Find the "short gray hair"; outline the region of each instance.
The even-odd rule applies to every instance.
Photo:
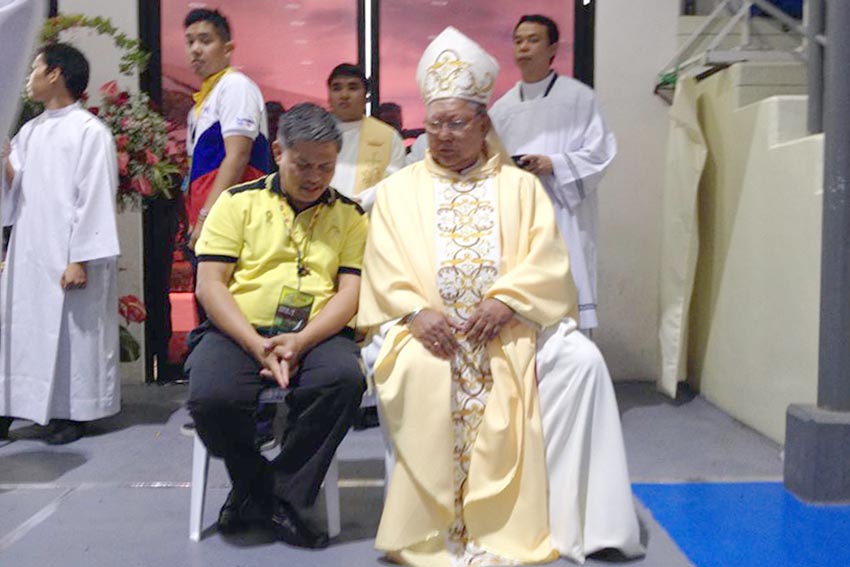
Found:
[[[338,152],[342,148],[342,137],[337,125],[336,120],[331,113],[319,106],[312,103],[302,103],[294,106],[280,117],[277,139],[282,147],[288,149],[301,142],[334,142]]]

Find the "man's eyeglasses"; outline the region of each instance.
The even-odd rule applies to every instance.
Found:
[[[439,120],[425,120],[424,125],[425,131],[431,134],[437,134],[441,132],[444,125],[448,128],[449,132],[453,134],[458,134],[465,130],[477,117],[477,116],[467,119]]]

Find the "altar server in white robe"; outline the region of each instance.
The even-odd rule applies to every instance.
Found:
[[[490,121],[483,109],[491,93],[498,69],[496,62],[473,41],[449,27],[430,43],[419,64],[417,77],[428,111],[429,147],[424,158],[378,184],[364,260],[358,325],[385,335],[373,374],[391,447],[389,488],[375,544],[393,559],[413,565],[488,565],[511,560],[529,563],[551,560],[555,552],[581,563],[593,552],[611,548],[630,558],[643,553],[630,485],[616,399],[605,362],[595,345],[576,329],[576,296],[565,248],[558,234],[551,205],[536,177],[514,168],[495,140],[486,137]],[[483,385],[462,371],[481,357],[486,358]],[[463,345],[480,342],[487,346],[469,353]],[[503,318],[478,315],[495,311],[507,312]]]
[[[329,75],[327,80],[329,108],[336,118],[343,138],[331,186],[345,196],[355,200],[368,211],[374,202],[374,193],[371,189],[376,183],[405,166],[405,146],[397,130],[379,119],[364,115],[369,82],[360,67],[345,62],[336,66]]]
[[[25,418],[41,424],[53,422],[47,443],[62,444],[76,440],[84,434],[84,422],[118,413],[120,406],[117,276],[116,261],[119,251],[114,202],[117,188],[117,160],[110,130],[77,102],[88,84],[89,68],[85,57],[70,45],[56,44],[41,48],[33,64],[27,87],[31,99],[44,103],[45,111],[24,126],[11,143],[11,153],[4,163],[3,190],[14,204],[4,210],[4,224],[13,226],[6,264],[0,280],[0,417],[0,432],[5,438],[12,418]]]
[[[537,15],[525,15],[520,18],[513,35],[515,62],[523,78],[491,107],[490,113],[495,129],[509,154],[516,157],[520,166],[539,176],[555,207],[557,222],[569,250],[573,275],[578,290],[579,310],[579,326],[583,331],[598,327],[597,308],[597,187],[606,169],[616,155],[616,142],[599,111],[592,89],[570,77],[560,76],[550,67],[558,48],[558,28],[549,17]]]

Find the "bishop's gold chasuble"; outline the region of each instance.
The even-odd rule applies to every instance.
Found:
[[[463,349],[451,362],[433,357],[400,322],[390,327],[375,366],[374,381],[397,458],[375,544],[390,557],[411,565],[482,565],[546,562],[558,556],[549,539],[545,460],[535,379],[535,327],[551,326],[575,310],[575,292],[571,282],[566,251],[556,228],[552,207],[537,178],[514,167],[503,167],[496,153],[463,177],[440,167],[427,154],[425,161],[407,168],[379,185],[365,256],[358,325],[371,329],[427,306],[463,322],[483,299],[496,298],[511,307],[519,317],[503,327],[499,337],[476,349],[459,336]]]

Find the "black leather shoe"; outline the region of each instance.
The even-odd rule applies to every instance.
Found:
[[[85,433],[85,428],[84,423],[76,421],[63,419],[51,420],[51,431],[45,438],[45,442],[49,445],[64,445],[75,441],[83,437]]]
[[[267,524],[271,516],[271,508],[269,504],[259,501],[252,495],[243,496],[239,495],[232,489],[220,511],[217,525],[219,533],[230,534],[235,533],[254,524]]]
[[[329,541],[328,536],[308,526],[293,507],[283,500],[277,500],[272,517],[272,528],[278,539],[290,545],[303,548],[316,549],[327,548]]]

